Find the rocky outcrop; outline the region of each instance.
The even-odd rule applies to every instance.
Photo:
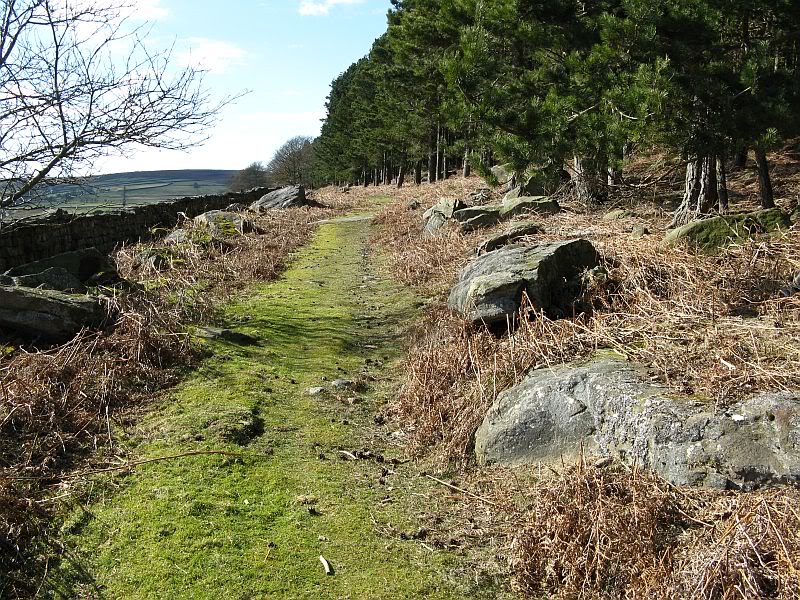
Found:
[[[692,222],[688,224],[670,231],[665,238],[665,243],[669,245],[685,242],[691,246],[707,252],[712,251],[734,242],[744,240],[754,235],[772,232],[783,229],[788,229],[791,225],[791,221],[788,215],[779,209],[775,208],[746,213],[724,215]]]
[[[581,273],[598,265],[600,257],[593,245],[587,240],[575,240],[532,246],[508,246],[485,254],[475,259],[462,272],[458,282],[451,291],[448,303],[451,309],[461,314],[473,323],[484,323],[488,325],[505,325],[519,309],[524,295],[528,298],[533,307],[544,311],[554,317],[564,316],[570,309],[581,290],[580,277]]]
[[[45,259],[28,263],[8,270],[5,275],[12,277],[31,276],[42,273],[54,268],[68,273],[81,283],[86,283],[103,275],[118,279],[118,275],[116,266],[109,256],[92,247],[80,250],[58,254]]]
[[[424,231],[427,235],[431,235],[444,226],[453,216],[456,211],[467,208],[467,206],[462,200],[448,199],[442,199],[426,211],[423,215]]]
[[[508,219],[527,214],[536,214],[540,215],[555,214],[560,211],[560,206],[557,201],[548,197],[540,196],[523,196],[517,198],[504,201],[502,205],[501,215],[503,219]]]
[[[459,224],[462,231],[467,232],[496,225],[502,221],[502,206],[498,205],[488,205],[465,208],[454,212],[453,217]]]
[[[85,327],[95,327],[101,325],[107,317],[107,311],[101,300],[92,297],[68,295],[60,292],[19,287],[0,286],[0,328],[17,331],[25,335],[41,337],[58,341],[69,339]]]
[[[214,210],[204,213],[194,218],[194,223],[207,229],[213,238],[220,239],[251,232],[255,229],[253,223],[238,213]]]
[[[484,241],[478,246],[477,253],[482,254],[486,252],[490,252],[512,243],[524,237],[533,235],[543,233],[543,228],[538,224],[531,222],[520,222],[518,223],[511,223],[504,231],[489,238]]]
[[[8,278],[10,285],[25,287],[68,292],[69,291],[84,291],[83,283],[73,274],[63,268],[57,267],[50,267],[39,273]]]
[[[582,365],[568,365],[532,371],[521,383],[500,394],[476,433],[475,450],[479,462],[512,465],[572,461],[582,453],[610,457],[651,469],[675,484],[735,488],[775,482],[800,482],[800,395],[787,393],[764,394],[717,411],[713,405],[693,399],[675,397],[664,388],[646,381],[646,372],[610,352]]]
[[[257,212],[272,209],[285,209],[310,205],[306,197],[305,188],[302,186],[289,186],[281,189],[270,192],[264,195],[249,206],[251,210]]]

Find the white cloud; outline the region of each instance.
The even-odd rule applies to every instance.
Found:
[[[229,42],[222,40],[216,40],[208,38],[197,37],[183,40],[181,42],[189,47],[176,53],[176,60],[183,66],[196,67],[217,74],[225,73],[230,66],[243,64],[248,56],[247,51]]]
[[[132,11],[132,17],[138,19],[152,21],[164,19],[169,13],[168,9],[162,5],[162,0],[137,0],[135,3],[135,10]]]
[[[324,16],[329,14],[332,7],[339,5],[350,5],[363,3],[365,0],[302,0],[300,4],[299,13],[303,16]]]

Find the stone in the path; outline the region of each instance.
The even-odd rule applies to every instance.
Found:
[[[581,453],[610,457],[654,471],[674,484],[734,488],[770,483],[800,483],[800,396],[796,393],[766,393],[716,411],[713,404],[675,395],[663,387],[648,382],[646,372],[618,356],[608,353],[581,365],[565,365],[531,371],[521,383],[500,394],[476,433],[475,450],[479,462],[512,465],[543,463],[560,464],[576,460]]]
[[[108,317],[107,307],[98,298],[76,295],[71,295],[56,291],[16,287],[0,286],[0,327],[19,332],[25,335],[56,340],[68,340],[85,327],[99,327]]]
[[[202,214],[194,218],[194,223],[207,229],[213,238],[220,239],[251,232],[254,228],[253,223],[238,213],[217,210],[213,210]]]
[[[692,222],[668,232],[664,241],[668,245],[674,245],[678,243],[685,242],[691,246],[704,251],[710,252],[734,242],[741,241],[759,234],[769,233],[791,227],[791,221],[788,215],[779,209],[775,208],[746,213],[724,215]]]
[[[269,192],[256,201],[251,204],[250,209],[256,212],[260,212],[271,209],[285,209],[305,206],[309,204],[306,195],[304,186],[287,186],[281,189]]]
[[[448,305],[473,323],[485,323],[489,325],[504,324],[515,315],[521,305],[523,295],[527,296],[533,307],[544,311],[554,317],[564,316],[581,291],[580,277],[581,273],[598,265],[600,257],[593,245],[586,239],[575,240],[532,246],[508,246],[485,254],[472,261],[461,273],[458,283],[451,291]]]
[[[197,327],[195,330],[195,336],[211,340],[219,340],[241,345],[254,345],[258,344],[259,339],[249,334],[225,328],[211,327]]]
[[[527,236],[543,233],[543,229],[540,225],[533,222],[520,222],[518,223],[512,223],[502,232],[487,239],[479,245],[477,253],[481,254],[495,250]]]
[[[351,380],[345,379],[337,379],[331,382],[332,387],[341,389],[344,388],[351,388],[355,386],[355,382]]]

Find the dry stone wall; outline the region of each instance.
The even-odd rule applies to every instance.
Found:
[[[118,211],[81,216],[58,214],[48,219],[24,224],[14,223],[0,225],[0,272],[24,264],[60,253],[92,247],[108,252],[121,243],[132,243],[152,237],[152,228],[172,228],[180,221],[182,213],[191,218],[211,210],[221,210],[236,202],[247,206],[275,188],[260,188],[241,192],[171,199],[159,203]]]

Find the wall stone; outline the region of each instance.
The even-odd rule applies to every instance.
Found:
[[[33,222],[0,224],[0,273],[14,267],[61,253],[91,247],[104,251],[111,251],[121,243],[134,243],[152,238],[154,228],[173,228],[181,219],[180,212],[191,218],[211,210],[221,210],[234,203],[248,205],[275,188],[258,188],[242,192],[231,192],[224,194],[180,198],[133,208],[84,216],[57,214],[49,218]]]

